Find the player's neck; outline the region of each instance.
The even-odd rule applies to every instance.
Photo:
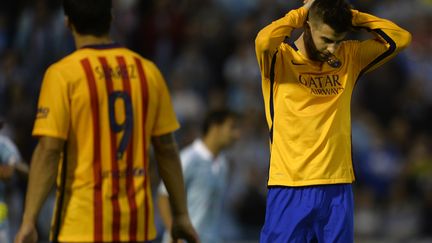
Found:
[[[306,49],[305,42],[304,37],[305,39],[305,35],[303,32],[300,37],[295,41],[294,42],[295,45],[298,49],[301,54],[309,60],[317,65],[321,65],[323,63],[316,61],[312,60],[312,58],[308,55],[308,51]]]
[[[306,49],[304,42],[304,33],[302,33],[300,37],[294,42],[295,45],[302,54],[309,59],[311,58],[309,57],[307,52]]]
[[[219,145],[216,141],[218,140],[216,139],[214,139],[212,135],[209,134],[203,138],[203,142],[207,148],[212,154],[215,158],[220,153],[221,149]]]
[[[94,45],[98,45],[109,44],[113,42],[109,35],[104,36],[100,37],[95,36],[91,35],[86,35],[74,34],[74,38],[76,47],[76,49],[79,49],[85,46]]]

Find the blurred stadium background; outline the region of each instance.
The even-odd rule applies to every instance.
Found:
[[[213,107],[228,106],[242,114],[243,137],[229,153],[232,171],[230,186],[227,191],[225,223],[220,230],[227,242],[257,242],[260,228],[264,218],[268,152],[267,132],[260,89],[260,76],[254,53],[254,39],[258,30],[290,9],[301,5],[301,1],[269,0],[115,0],[116,7],[113,35],[117,41],[154,61],[161,68],[170,88],[175,108],[182,127],[177,134],[178,141],[182,147],[199,135],[199,126],[205,112]],[[356,242],[432,242],[432,14],[432,0],[356,0],[351,2],[357,9],[390,19],[409,30],[413,35],[412,45],[394,60],[359,80],[352,102],[353,157],[357,176],[355,187],[356,216],[355,221]],[[36,141],[31,135],[38,93],[44,71],[47,66],[74,50],[71,36],[65,27],[59,0],[16,0],[2,2],[0,13],[0,115],[8,122],[3,132],[15,141],[26,161],[30,160]],[[9,203],[12,233],[16,232],[21,216],[25,181],[17,178],[9,183],[7,198]],[[41,238],[46,241],[52,205],[52,196],[40,218]],[[362,38],[363,33],[354,33],[355,37]],[[155,186],[159,177],[153,176]]]

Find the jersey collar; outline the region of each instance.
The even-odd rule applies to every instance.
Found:
[[[214,160],[214,156],[213,154],[204,143],[202,140],[203,139],[197,139],[194,141],[194,145],[196,149],[201,155],[202,156],[206,159],[211,161]]]
[[[102,50],[109,49],[118,48],[122,47],[119,43],[113,42],[114,43],[105,44],[101,44],[87,45],[82,47],[81,49],[87,48],[94,49]]]

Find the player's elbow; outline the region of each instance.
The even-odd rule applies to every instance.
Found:
[[[255,43],[256,51],[259,52],[263,52],[268,51],[269,47],[269,40],[268,36],[263,33],[263,31],[260,31],[255,39]]]
[[[400,32],[399,41],[397,43],[397,49],[402,50],[409,46],[411,42],[412,38],[412,37],[411,33],[405,30],[404,30]]]

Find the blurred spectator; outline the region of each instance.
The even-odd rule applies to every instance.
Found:
[[[430,148],[431,146],[431,137],[420,135],[415,138],[412,144],[412,149],[409,155],[406,172],[407,170],[406,176],[407,184],[410,185],[411,197],[420,202],[419,209],[421,209],[420,215],[421,221],[420,231],[424,235],[432,236],[432,226],[430,222],[432,211],[432,153]]]
[[[356,215],[354,225],[355,234],[360,238],[364,240],[371,237],[375,237],[379,235],[379,231],[382,224],[383,216],[384,216],[377,206],[375,202],[375,195],[372,190],[367,187],[361,186],[363,187],[357,187],[355,191],[355,196],[356,206],[355,213]]]
[[[8,195],[4,195],[7,189],[6,187],[12,185],[6,183],[10,182],[16,172],[26,175],[28,174],[28,166],[23,162],[20,154],[15,144],[6,136],[0,135],[0,242],[7,243],[11,240],[9,228],[9,217],[7,199]],[[0,129],[4,128],[3,127],[4,121],[0,117]]]
[[[222,217],[224,210],[223,206],[225,190],[228,184],[228,162],[223,150],[227,149],[238,139],[240,132],[237,122],[238,118],[236,114],[228,110],[223,109],[212,111],[205,116],[202,128],[202,137],[198,138],[181,152],[182,166],[187,195],[187,204],[193,226],[194,226],[202,242],[213,243],[221,242],[222,236],[220,233],[220,229],[223,224]],[[169,196],[164,184],[161,184],[158,190],[158,203],[159,211],[165,226],[165,232],[163,240],[164,243],[172,242],[169,232],[171,232],[172,218],[168,197]]]

